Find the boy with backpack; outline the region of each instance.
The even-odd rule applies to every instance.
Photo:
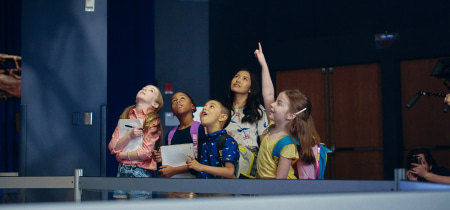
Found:
[[[207,133],[202,149],[199,153],[198,161],[192,156],[188,155],[191,159],[186,162],[192,173],[197,174],[197,178],[233,178],[235,175],[235,170],[239,160],[239,154],[238,143],[231,137],[227,133],[224,129],[229,123],[231,118],[230,110],[224,106],[221,102],[214,100],[210,100],[204,105],[203,110],[200,115],[200,117],[202,124],[206,129]],[[224,145],[218,145],[218,143],[222,144]]]

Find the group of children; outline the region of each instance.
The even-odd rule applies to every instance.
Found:
[[[158,165],[162,160],[159,148],[162,139],[160,121],[157,114],[163,105],[162,96],[158,88],[152,85],[145,86],[136,96],[136,104],[126,109],[120,119],[144,119],[143,126],[136,126],[132,131],[120,138],[119,129],[115,130],[109,146],[111,153],[116,154],[116,158],[119,162],[118,177],[155,177],[157,171],[163,177],[167,178],[182,173],[192,173],[198,178],[235,178],[237,166],[240,158],[239,145],[248,148],[258,154],[256,178],[265,179],[317,179],[317,157],[320,139],[314,127],[314,123],[311,116],[311,103],[307,97],[298,90],[290,90],[282,91],[275,100],[274,88],[260,42],[259,48],[255,50],[254,54],[262,68],[262,93],[266,110],[259,103],[256,77],[247,70],[240,70],[232,80],[228,100],[225,104],[215,100],[208,101],[204,106],[200,114],[201,124],[194,121],[193,114],[196,110],[195,102],[187,93],[179,92],[173,95],[171,105],[174,116],[178,118],[180,125],[173,129],[166,137],[166,145],[193,143],[195,148],[195,157],[190,155],[186,165],[175,167],[168,165]],[[127,152],[121,152],[129,141],[139,136],[143,136],[143,142],[141,147],[135,151]],[[142,196],[143,192],[126,192],[116,191],[114,197],[134,198]],[[273,155],[280,142],[284,142],[277,156]],[[261,139],[258,145],[257,138]]]

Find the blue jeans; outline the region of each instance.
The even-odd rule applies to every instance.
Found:
[[[133,166],[120,164],[119,163],[117,177],[130,177],[134,178],[141,177],[155,177],[155,171],[153,171],[141,168],[134,165]],[[130,190],[132,191],[115,190],[114,193],[113,197],[115,198],[128,199],[148,199],[152,197],[152,193],[147,191],[140,191]]]

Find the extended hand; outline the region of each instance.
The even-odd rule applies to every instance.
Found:
[[[201,164],[190,155],[188,153],[188,156],[191,160],[186,161],[186,165],[187,164],[189,169],[191,169],[195,170],[199,172],[202,172],[202,169],[203,165]]]
[[[169,165],[162,165],[160,168],[159,173],[160,173],[162,177],[167,178],[169,178],[173,176],[174,174],[175,176],[174,170],[173,172],[173,167]]]
[[[254,54],[261,66],[263,66],[267,65],[262,49],[261,43],[259,42],[258,41],[259,48],[254,51]]]

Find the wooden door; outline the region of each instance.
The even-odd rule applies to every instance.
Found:
[[[335,153],[328,157],[325,179],[351,179],[360,180],[383,179],[382,129],[381,120],[381,101],[380,64],[369,64],[367,65],[358,65],[321,69],[311,69],[277,72],[276,79],[277,92],[288,89],[298,89],[309,97],[313,106],[313,115],[316,127],[324,143],[329,147],[335,146]]]
[[[332,142],[336,144],[336,152],[333,175],[337,179],[366,180],[383,180],[383,158],[381,97],[380,64],[366,64],[364,65],[355,65],[334,67],[332,95],[333,101],[331,107],[333,113],[332,124],[333,131]]]

